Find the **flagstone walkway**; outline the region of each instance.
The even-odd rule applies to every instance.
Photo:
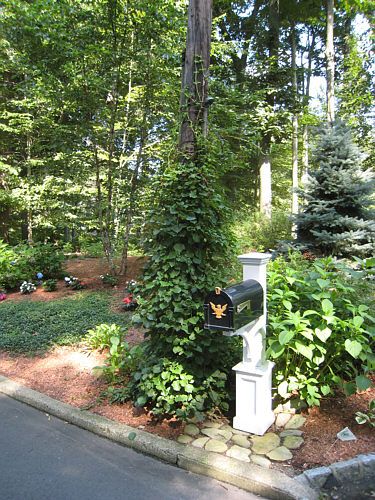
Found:
[[[269,468],[273,462],[282,462],[290,460],[293,456],[293,450],[298,449],[304,442],[302,428],[306,419],[302,416],[285,410],[279,411],[275,410],[276,416],[274,427],[275,431],[266,432],[263,436],[259,436],[234,429],[227,424],[217,421],[206,421],[201,424],[191,423],[186,423],[183,433],[176,439],[180,443],[204,449],[205,450],[222,454],[244,462],[252,462],[263,467]]]

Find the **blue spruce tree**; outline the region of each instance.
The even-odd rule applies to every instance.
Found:
[[[296,217],[297,232],[298,240],[310,248],[323,255],[352,256],[368,256],[374,254],[375,248],[374,200],[372,196],[374,184],[372,171],[361,169],[360,152],[353,142],[350,131],[344,124],[339,122],[321,132],[314,157],[317,168],[310,173],[310,178],[304,190],[300,193],[303,201],[301,213]]]

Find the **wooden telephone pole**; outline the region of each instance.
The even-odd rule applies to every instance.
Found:
[[[197,134],[201,133],[205,136],[207,132],[207,98],[211,42],[212,18],[212,0],[190,0],[188,11],[188,25],[186,45],[182,68],[182,80],[180,105],[183,116],[180,129],[179,148],[185,160],[194,159],[197,152]]]

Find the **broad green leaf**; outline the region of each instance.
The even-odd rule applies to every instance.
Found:
[[[362,346],[358,341],[354,340],[346,339],[345,344],[345,348],[348,353],[354,358],[357,359],[362,350]]]
[[[284,300],[282,301],[285,308],[289,311],[291,311],[292,307],[292,305],[290,301]]]
[[[315,329],[315,333],[318,338],[323,342],[325,343],[326,341],[330,336],[332,332],[331,329],[328,328],[328,327],[322,330],[321,330],[318,328]]]
[[[312,360],[313,352],[313,350],[308,346],[297,341],[296,340],[295,345],[296,351],[298,352],[310,360]]]
[[[327,315],[330,314],[332,314],[333,310],[333,306],[332,302],[328,299],[323,299],[322,304],[321,302],[323,312]]]
[[[279,333],[278,339],[280,344],[283,345],[287,344],[294,336],[294,332],[289,330],[285,330]]]
[[[326,280],[319,278],[317,279],[317,283],[322,290],[326,289],[330,284],[330,282]]]
[[[359,391],[364,391],[371,387],[372,383],[370,379],[363,375],[360,375],[355,378],[355,380],[356,384]]]
[[[279,384],[277,390],[278,390],[278,394],[283,398],[287,399],[290,395],[288,392],[288,383],[287,381],[283,381],[283,382]]]
[[[360,316],[355,316],[353,319],[353,325],[354,323],[355,327],[360,328],[362,325],[364,321],[364,318]]]
[[[321,393],[325,396],[329,394],[331,391],[330,387],[328,385],[324,385],[320,387],[320,389]]]

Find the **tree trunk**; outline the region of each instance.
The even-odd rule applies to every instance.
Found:
[[[334,94],[335,63],[334,58],[334,39],[333,35],[334,25],[334,0],[327,0],[327,27],[326,50],[326,61],[327,67],[326,71],[327,75],[327,119],[328,123],[332,125],[335,119]]]
[[[179,147],[185,162],[195,158],[197,153],[197,136],[198,132],[207,133],[206,127],[207,121],[207,96],[210,56],[212,20],[212,0],[190,0],[188,11],[188,25],[186,45],[186,49],[183,60],[182,81],[180,104],[183,117],[180,130]]]
[[[272,180],[271,171],[270,148],[270,141],[266,138],[262,143],[259,164],[259,175],[260,183],[259,187],[260,195],[260,212],[268,218],[271,218],[272,212]]]
[[[272,191],[271,158],[271,153],[272,133],[267,131],[261,141],[261,148],[259,160],[260,192],[260,212],[268,218],[271,218],[272,212]],[[272,89],[278,87],[278,59],[279,37],[279,21],[278,0],[269,0],[269,15],[268,48],[269,55],[268,66],[268,84]],[[268,105],[274,108],[275,102],[274,92],[269,92],[266,99]]]
[[[291,63],[292,69],[292,84],[294,103],[294,109],[292,121],[292,214],[298,214],[298,195],[297,191],[298,185],[298,116],[297,112],[298,98],[297,77],[296,58],[296,35],[295,26],[293,22],[291,32],[291,51],[292,59]]]
[[[29,136],[27,139],[26,152],[27,169],[28,195],[27,218],[27,240],[29,245],[33,245],[33,216],[32,212],[31,191],[31,152],[31,148],[32,142]]]

